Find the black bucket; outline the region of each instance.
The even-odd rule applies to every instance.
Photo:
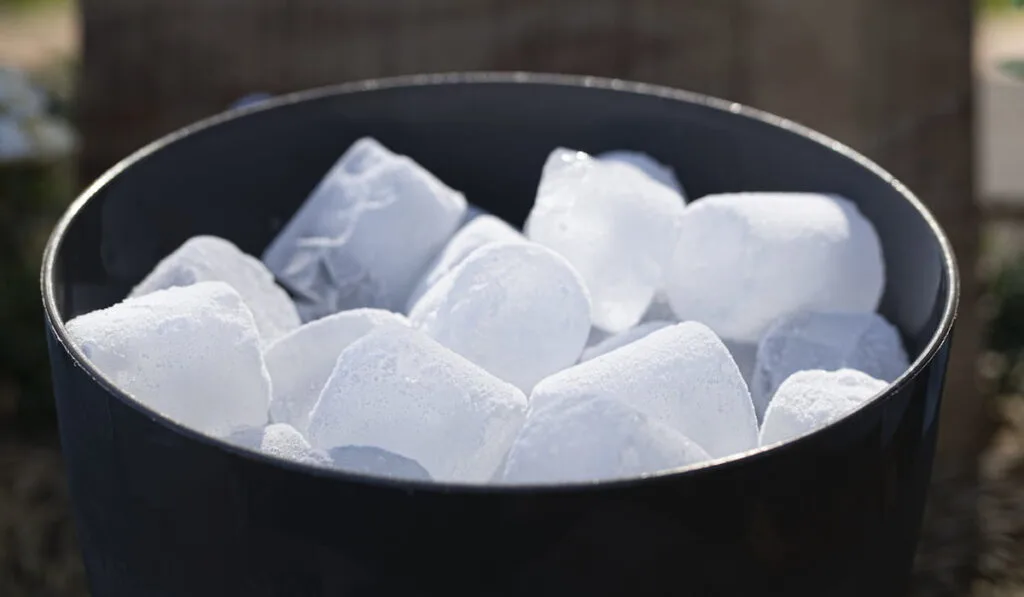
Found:
[[[60,426],[85,564],[95,597],[356,596],[648,596],[895,596],[905,588],[911,569],[933,457],[940,399],[959,286],[949,243],[921,203],[880,168],[830,139],[787,121],[735,104],[659,87],[590,78],[509,74],[459,74],[370,81],[292,95],[195,125],[147,147],[107,173],[76,201],[55,231],[46,253],[42,281]],[[389,481],[284,462],[223,444],[171,423],[120,392],[69,345],[64,322],[75,315],[116,303],[156,262],[193,234],[219,234],[258,256],[340,154],[362,135],[372,135],[397,152],[411,156],[478,205],[518,225],[531,207],[543,161],[559,145],[592,152],[624,148],[644,150],[675,168],[691,197],[722,191],[773,190],[837,192],[852,199],[877,228],[885,251],[888,282],[880,310],[901,330],[914,365],[885,394],[836,424],[787,444],[678,472],[623,482],[538,488],[478,487]]]

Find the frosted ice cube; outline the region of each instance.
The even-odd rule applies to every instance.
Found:
[[[260,451],[271,456],[306,464],[318,466],[331,466],[331,460],[325,453],[314,450],[300,432],[288,424],[277,423],[261,428],[253,428],[236,432],[224,438],[228,442],[244,447]]]
[[[585,349],[578,362],[585,362],[643,338],[656,331],[675,324],[674,322],[666,321],[652,321],[639,324],[627,330],[606,338],[596,344]]]
[[[590,305],[586,289],[579,276],[563,257],[535,243],[491,243],[477,249],[425,294],[410,313],[410,322],[445,346],[467,358],[491,373],[527,392],[542,378],[575,363],[581,353],[590,330]]]
[[[884,268],[880,243],[875,230],[851,202],[835,196],[809,193],[745,193],[708,196],[687,206],[675,256],[666,276],[666,290],[678,318],[704,322],[725,339],[756,343],[772,322],[784,315],[806,310],[874,312],[884,287]]]
[[[373,330],[385,326],[408,326],[408,322],[404,316],[377,309],[355,309],[328,316],[305,324],[268,346],[264,355],[272,383],[273,392],[270,407],[271,420],[277,423],[288,423],[303,434],[308,427],[310,414],[342,351],[353,342]]]
[[[410,158],[393,153],[371,138],[363,138],[352,145],[332,168],[264,253],[263,260],[282,282],[294,292],[301,316],[307,321],[351,308],[372,307],[401,311],[425,267],[442,248],[463,219],[467,204],[462,194],[449,188]]]
[[[675,173],[672,168],[656,160],[648,154],[642,152],[629,150],[614,150],[599,154],[595,157],[605,161],[615,161],[631,165],[640,170],[650,178],[664,185],[677,192],[685,200],[685,192]]]
[[[757,423],[748,390],[728,350],[711,330],[697,322],[685,322],[664,328],[623,347],[545,378],[534,389],[530,398],[531,409],[540,409],[567,399],[585,396],[617,400],[635,408],[654,420],[668,425],[695,442],[713,457],[720,457],[757,447]]]
[[[486,244],[494,242],[527,242],[520,232],[498,218],[487,214],[481,214],[461,228],[452,238],[427,269],[408,301],[407,310],[411,310],[417,301],[448,272],[458,265],[474,250]]]
[[[667,187],[654,181],[631,165],[594,159],[584,153],[558,148],[550,156],[545,165],[534,206],[525,227],[527,237],[560,253],[580,272],[591,294],[594,325],[610,332],[624,331],[636,324],[647,309],[656,290],[661,286],[664,272],[671,260],[678,237],[684,204],[679,195]]]
[[[830,371],[814,370],[797,372],[783,382],[768,406],[760,433],[760,444],[765,445],[794,438],[837,421],[882,391],[887,384],[864,373],[849,369]]]
[[[300,320],[295,306],[286,292],[275,283],[273,275],[259,260],[242,252],[231,242],[215,236],[200,235],[191,238],[159,263],[131,292],[132,297],[142,296],[151,292],[177,286],[183,286],[206,281],[220,281],[228,283],[239,293],[253,314],[263,342],[269,343],[299,326]]]
[[[334,467],[351,472],[410,480],[431,481],[430,474],[416,461],[378,448],[362,446],[345,446],[331,449],[329,453]]]
[[[751,391],[759,414],[763,414],[772,396],[783,381],[798,371],[817,369],[832,371],[845,368],[858,370],[885,382],[893,382],[910,366],[898,332],[884,317],[875,313],[838,313],[804,312],[782,318],[772,325],[759,343]]]
[[[516,387],[502,381],[413,328],[388,327],[375,330],[352,344],[342,352],[313,412],[307,436],[314,446],[327,451],[344,446],[375,447],[418,462],[435,481],[484,482],[494,476],[525,418],[526,398]]]
[[[111,307],[79,316],[66,323],[70,339],[96,368],[119,388],[150,408],[179,423],[205,433],[220,437],[240,428],[261,426],[267,423],[267,413],[270,397],[270,380],[261,356],[259,336],[251,313],[236,290],[224,282],[201,282],[189,286],[175,287],[128,299]]]
[[[509,453],[502,480],[507,483],[549,483],[619,479],[654,473],[710,459],[704,450],[673,428],[653,420],[641,412],[618,401],[603,397],[577,396],[559,401],[543,409],[531,409],[524,426]]]

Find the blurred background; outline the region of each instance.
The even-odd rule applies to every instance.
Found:
[[[75,544],[52,407],[38,287],[38,267],[43,244],[56,218],[82,187],[132,150],[182,125],[217,112],[253,93],[279,93],[366,77],[446,70],[533,70],[613,76],[682,87],[754,105],[815,127],[862,151],[906,182],[934,211],[952,238],[964,276],[963,305],[945,398],[940,448],[912,593],[923,596],[1024,597],[1024,10],[1015,10],[1010,0],[621,0],[11,0],[0,0],[0,573],[0,596],[65,597],[87,595]]]

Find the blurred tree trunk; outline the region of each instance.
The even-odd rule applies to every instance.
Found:
[[[978,241],[978,212],[972,197],[972,119],[970,59],[971,3],[960,0],[846,0],[839,2],[812,0],[500,0],[80,0],[85,32],[79,111],[85,142],[81,171],[88,180],[137,147],[177,127],[220,110],[250,91],[283,92],[360,78],[419,72],[461,70],[537,70],[615,76],[670,85],[722,96],[776,112],[819,129],[868,154],[905,181],[930,205],[951,235],[964,273],[962,309],[945,400],[940,470],[956,472],[971,471],[986,433],[985,410],[975,387],[974,364],[980,338],[974,270]]]

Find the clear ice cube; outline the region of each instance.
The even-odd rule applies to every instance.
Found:
[[[535,387],[530,397],[531,409],[540,409],[567,399],[587,397],[617,400],[642,412],[652,420],[668,425],[695,442],[710,455],[717,458],[757,447],[757,423],[748,389],[726,347],[709,328],[697,322],[684,322],[661,329],[618,349],[545,378]]]
[[[462,194],[449,188],[410,158],[395,154],[370,137],[356,141],[341,157],[263,254],[263,261],[295,295],[300,314],[307,321],[348,309],[367,307],[401,311],[425,267],[442,248],[463,219],[468,204]]]
[[[217,236],[200,235],[191,238],[159,263],[133,290],[130,296],[135,297],[171,287],[184,286],[206,281],[220,281],[228,283],[239,293],[253,314],[263,342],[269,343],[299,326],[300,320],[295,306],[286,292],[276,284],[272,273],[257,259],[242,252],[231,242]]]
[[[204,433],[220,437],[242,428],[263,426],[267,423],[270,394],[270,380],[261,355],[260,340],[252,314],[237,291],[226,283],[217,281],[170,288],[127,299],[111,307],[78,316],[67,323],[67,331],[72,341],[92,364],[117,387],[151,409],[170,419]]]
[[[874,228],[853,203],[837,196],[809,193],[744,193],[707,196],[687,206],[675,255],[665,278],[666,288],[673,310],[680,319],[702,321],[727,340],[755,343],[778,317],[809,310],[849,312],[872,312],[877,307],[884,285],[884,267],[880,243]]]
[[[542,378],[575,363],[583,349],[591,327],[589,298],[583,282],[568,262],[553,251],[533,243],[493,243],[480,247],[427,292],[410,313],[410,322],[443,345],[467,358],[491,373],[527,392]]]
[[[378,448],[418,463],[438,482],[486,482],[496,473],[525,418],[526,398],[516,387],[502,381],[413,328],[389,327],[378,329],[357,340],[342,352],[312,414],[308,437],[313,446],[329,452],[337,447],[358,446]]]
[[[526,237],[563,255],[581,274],[592,297],[594,325],[608,332],[624,331],[638,323],[662,282],[665,269],[670,263],[678,239],[684,204],[679,194],[652,179],[631,165],[595,159],[584,153],[558,148],[548,158],[543,171],[535,203],[525,226]]]

